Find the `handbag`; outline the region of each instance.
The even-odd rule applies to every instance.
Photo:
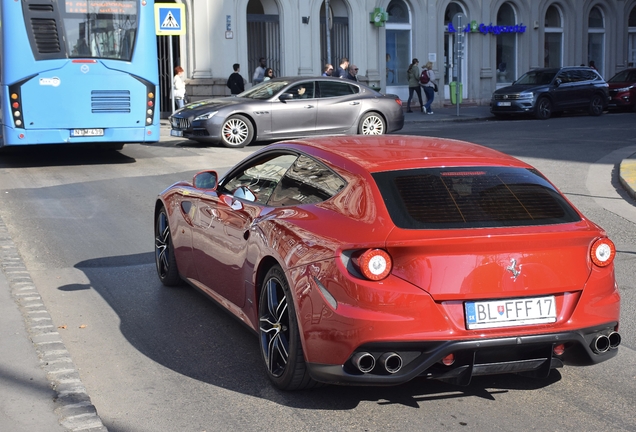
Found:
[[[434,92],[438,92],[438,86],[437,84],[433,82],[434,88]]]

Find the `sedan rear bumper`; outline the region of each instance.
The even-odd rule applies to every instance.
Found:
[[[370,343],[359,347],[344,365],[306,364],[311,375],[317,381],[335,384],[378,385],[397,385],[421,376],[431,379],[441,379],[459,385],[469,385],[472,376],[520,372],[538,378],[547,377],[552,369],[568,365],[591,365],[610,359],[617,354],[617,345],[600,350],[595,344],[599,336],[603,337],[613,333],[617,323],[609,323],[602,326],[567,332],[489,339],[449,341]],[[442,361],[454,354],[454,362],[447,366]],[[563,354],[555,355],[555,347],[563,345]],[[360,371],[362,362],[364,371]]]

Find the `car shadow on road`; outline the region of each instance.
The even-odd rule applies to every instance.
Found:
[[[11,147],[7,147],[0,149],[0,168],[26,168],[56,166],[71,166],[121,164],[128,164],[136,162],[136,160],[116,150],[91,146],[67,145],[28,145],[30,146]]]
[[[547,379],[538,380],[515,375],[475,377],[470,385],[465,387],[419,378],[396,387],[345,387],[327,386],[307,391],[285,392],[277,390],[270,384],[261,361],[256,334],[199,291],[186,285],[174,288],[164,287],[157,279],[153,252],[139,254],[92,259],[80,262],[76,265],[88,278],[90,285],[68,285],[57,288],[69,293],[94,288],[107,302],[120,319],[120,331],[134,348],[152,360],[178,373],[211,385],[255,397],[265,398],[281,405],[304,409],[347,410],[355,407],[363,401],[372,401],[382,405],[398,404],[415,408],[425,401],[472,397],[495,400],[497,395],[514,390],[537,390],[561,380],[561,374],[554,369]]]

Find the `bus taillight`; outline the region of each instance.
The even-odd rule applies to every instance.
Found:
[[[22,113],[20,87],[21,83],[15,84],[9,87],[10,98],[12,102],[11,107],[13,108],[12,115],[15,127],[18,128],[24,129],[24,121],[22,117]]]

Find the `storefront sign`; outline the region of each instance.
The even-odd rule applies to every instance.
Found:
[[[497,35],[507,33],[525,33],[527,27],[522,24],[524,23],[508,26],[495,26],[491,23],[487,25],[483,23],[479,24],[475,20],[463,27],[458,30],[454,27],[452,23],[448,23],[448,32],[451,33],[463,32],[464,33],[475,33],[479,32],[485,35],[490,33]]]

